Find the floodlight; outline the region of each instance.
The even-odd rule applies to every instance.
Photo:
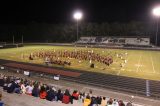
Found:
[[[75,20],[76,18],[77,22],[77,42],[78,40],[78,22],[82,17],[82,12],[80,11],[76,11],[73,16]]]
[[[153,14],[156,16],[160,16],[160,7],[157,7],[153,9]]]
[[[80,20],[82,17],[82,13],[79,11],[78,11],[74,13],[74,17],[76,20]]]
[[[159,28],[158,23],[160,22],[158,22],[160,15],[160,6],[157,6],[159,7],[155,7],[153,10],[153,14],[157,17],[157,24],[156,35],[155,44],[157,47],[158,39],[158,26]]]

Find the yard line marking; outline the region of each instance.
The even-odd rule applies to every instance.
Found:
[[[119,75],[121,70],[120,68],[117,74],[118,75]]]
[[[140,57],[138,61],[138,64],[136,72],[138,72],[140,67],[140,62],[142,55],[140,55]]]
[[[128,62],[128,61],[131,56],[129,56],[129,58],[127,54],[127,59],[126,58],[127,62],[126,64],[125,62],[125,66],[124,64],[123,68],[125,67]],[[120,68],[117,74],[118,75],[120,75],[122,69],[122,71],[126,70],[121,68]]]
[[[151,58],[150,56],[151,59],[153,71],[153,73],[155,73],[155,69],[153,63],[153,59],[151,55],[150,54]]]

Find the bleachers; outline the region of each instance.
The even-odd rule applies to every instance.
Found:
[[[48,95],[49,93],[51,89],[48,89],[47,91],[47,87],[52,87],[53,89],[53,86],[50,86],[46,84],[44,85],[40,82],[36,80],[37,81],[22,78],[14,76],[7,76],[3,74],[2,73],[0,79],[1,83],[5,83],[4,84],[4,86],[1,84],[1,85],[3,88],[4,93],[3,94],[7,95],[9,97],[8,95],[10,95],[13,97],[11,98],[17,101],[17,102],[11,104],[7,102],[9,105],[9,106],[16,105],[14,106],[19,106],[20,101],[21,102],[28,101],[26,102],[25,102],[26,106],[32,106],[36,104],[33,101],[31,105],[28,98],[33,99],[36,101],[39,99],[40,100],[39,103],[40,103],[39,106],[41,105],[41,101],[44,102],[45,99],[48,100],[47,97],[47,95],[43,100],[40,95],[38,97],[31,94],[32,95],[27,95],[29,94],[25,93],[19,91],[18,95],[21,96],[21,98],[17,99],[18,98],[14,99],[13,96],[14,94],[17,93],[16,90],[17,89],[23,90],[23,88],[21,86],[25,85],[26,87],[26,91],[24,92],[27,92],[27,86],[34,84],[31,86],[35,86],[33,88],[39,83],[40,89],[40,94],[41,92],[43,86]],[[59,93],[59,88],[56,88],[54,86],[54,90],[53,91],[56,95],[53,97],[57,96],[57,99],[54,99],[51,101],[50,102],[55,105],[58,103],[56,102],[60,102],[61,104],[57,106],[61,106],[63,102],[64,103],[69,105],[77,106],[81,106],[86,103],[84,102],[83,104],[83,100],[81,100],[83,97],[84,101],[89,96],[95,98],[96,98],[97,103],[93,103],[95,104],[101,104],[101,99],[98,103],[98,98],[101,96],[93,95],[89,90],[89,93],[81,94],[83,93],[78,92],[76,94],[78,93],[78,95],[77,99],[72,98],[74,97],[73,95],[74,91],[72,94],[67,95],[66,91],[65,89],[65,93],[62,93],[63,98],[66,96],[69,96],[69,102],[65,103],[63,100],[63,99],[59,99],[58,93],[55,92],[56,90],[57,89]],[[108,101],[112,100],[114,104],[115,101],[118,104],[123,103],[124,105],[122,106],[127,106],[127,102],[121,100],[109,98],[110,97],[106,97],[106,101],[105,99],[106,104],[109,104]],[[15,85],[15,88],[11,91],[13,92],[8,92],[8,90],[12,89]],[[5,104],[6,104],[6,101],[3,100]],[[73,99],[73,102],[71,102],[71,99]],[[95,100],[89,99],[92,101],[94,101]],[[20,86],[16,86],[16,85],[20,85]],[[68,90],[67,88],[68,92],[71,92]],[[21,99],[23,96],[23,100]],[[15,98],[17,95],[14,96]],[[80,97],[83,96],[82,98]],[[121,105],[116,105],[119,106]],[[7,87],[6,85],[7,83]],[[21,87],[22,89],[20,89]],[[74,89],[73,87],[72,89]],[[26,96],[24,95],[26,94]],[[45,103],[47,103],[46,101]],[[92,103],[94,102],[90,102]],[[9,85],[11,86],[8,86]]]
[[[77,41],[74,43],[81,44],[86,44],[95,43],[95,41],[96,37],[82,37]]]
[[[81,44],[114,44],[129,45],[134,45],[145,46],[149,46],[150,44],[150,38],[148,37],[135,37],[137,36],[133,37],[135,36],[127,37],[113,37],[115,36],[109,37],[110,36],[106,37],[101,37],[97,36],[99,37],[80,37],[80,39],[74,43]]]

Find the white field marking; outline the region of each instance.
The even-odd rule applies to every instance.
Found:
[[[120,70],[124,71],[126,69],[121,68]]]
[[[138,64],[136,72],[138,72],[141,65],[140,66],[140,62],[142,55],[140,55],[140,57],[138,61]]]
[[[116,74],[119,75],[120,75],[121,71],[121,70],[124,71],[126,69],[121,69],[123,68],[119,69],[118,73]],[[130,57],[127,57],[127,63],[125,63],[125,65],[123,66],[124,68],[126,64],[127,64]],[[127,56],[128,56],[128,55],[127,54]]]
[[[111,69],[115,70],[117,68],[111,68]]]
[[[120,73],[120,68],[117,74],[118,76]]]
[[[118,75],[120,75],[122,68],[119,68],[121,69],[117,69],[119,70],[117,74]],[[123,69],[123,71],[124,71],[124,70]]]
[[[151,59],[153,71],[154,74],[155,72],[155,68],[154,67],[153,60],[152,56],[150,57]]]

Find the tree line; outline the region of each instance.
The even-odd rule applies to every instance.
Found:
[[[21,42],[22,37],[23,35],[24,41],[25,42],[50,42],[48,43],[55,42],[74,42],[77,38],[76,39],[77,30],[76,23],[67,23],[51,24],[47,23],[29,22],[31,23],[21,25],[9,24],[0,24],[0,41],[7,42],[11,42],[12,40],[13,35],[15,39],[15,42]],[[102,23],[86,23],[83,22],[79,23],[79,37],[86,36],[91,36],[89,37],[98,36],[147,36],[151,38],[152,43],[154,43],[155,36],[156,30],[156,25],[152,23],[137,22],[121,23],[117,22],[111,23],[106,22]]]

